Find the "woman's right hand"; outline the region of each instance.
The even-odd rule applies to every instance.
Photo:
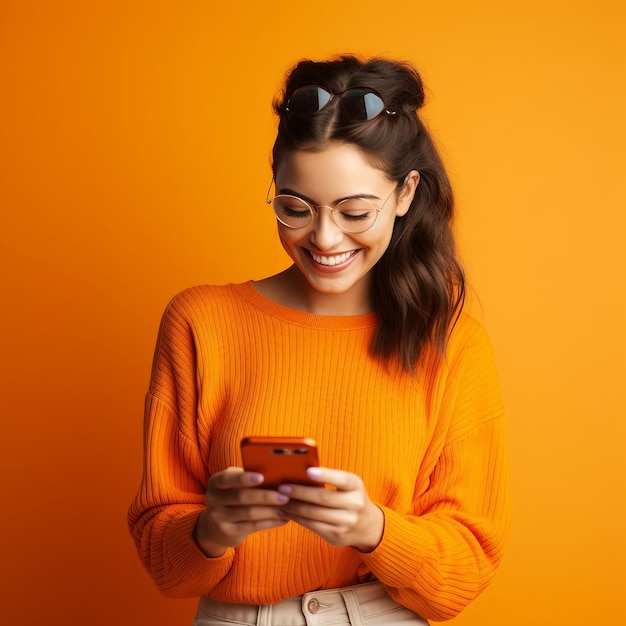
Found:
[[[194,538],[199,547],[207,557],[216,558],[223,555],[229,547],[234,547],[242,543],[249,534],[262,530],[284,526],[288,521],[279,518],[279,508],[289,501],[288,497],[276,491],[259,488],[263,481],[263,475],[247,471],[237,467],[230,467],[216,474],[209,479],[205,499],[207,508],[199,515],[194,532]]]

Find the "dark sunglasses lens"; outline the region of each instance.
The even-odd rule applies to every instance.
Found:
[[[379,95],[370,91],[356,89],[347,91],[343,96],[343,106],[347,114],[353,119],[362,121],[371,120],[380,114],[384,109],[384,105],[383,101]]]
[[[295,90],[287,104],[287,109],[297,115],[309,115],[317,112],[323,108],[331,99],[331,94],[324,89],[318,86],[306,86]]]

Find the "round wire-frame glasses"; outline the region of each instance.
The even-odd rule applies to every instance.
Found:
[[[396,186],[385,199],[380,207],[376,206],[376,200],[368,197],[356,196],[340,200],[332,206],[326,205],[316,205],[300,197],[288,194],[278,194],[270,199],[269,195],[274,183],[272,179],[266,195],[266,203],[272,206],[276,219],[287,228],[296,229],[308,227],[319,213],[320,209],[325,208],[329,210],[334,224],[345,233],[355,234],[365,232],[373,226],[378,216],[396,190]]]

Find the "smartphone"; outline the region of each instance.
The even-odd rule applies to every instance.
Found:
[[[244,470],[258,472],[264,475],[265,480],[261,487],[273,488],[286,483],[322,486],[317,482],[311,480],[306,473],[307,468],[319,466],[319,461],[316,443],[313,439],[300,437],[276,437],[257,436],[244,438],[241,442],[241,450]]]

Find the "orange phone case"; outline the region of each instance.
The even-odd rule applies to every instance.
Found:
[[[319,466],[319,462],[316,443],[313,439],[300,437],[273,437],[257,436],[244,438],[241,442],[241,450],[244,470],[258,472],[264,475],[264,487],[275,488],[279,485],[289,483],[321,486],[307,477],[306,468]]]

